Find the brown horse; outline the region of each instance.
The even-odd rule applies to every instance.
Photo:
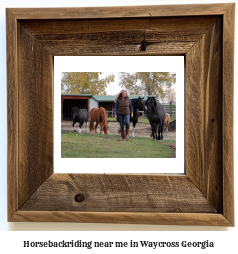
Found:
[[[164,131],[168,132],[169,124],[170,120],[170,116],[167,112],[166,116],[166,120],[165,118],[164,124],[166,128],[166,130]]]
[[[102,107],[98,108],[92,108],[90,114],[90,133],[97,133],[97,127],[99,123],[100,125],[100,135],[103,130],[105,135],[106,133],[107,135],[108,125],[108,124],[106,112],[104,108]],[[94,122],[96,122],[95,127],[94,126]]]

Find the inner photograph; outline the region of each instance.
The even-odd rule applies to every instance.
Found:
[[[183,118],[184,110],[184,80],[180,77],[184,77],[184,57],[162,57],[161,62],[158,57],[130,57],[96,58],[91,63],[90,58],[86,59],[79,57],[72,71],[69,67],[59,67],[57,72],[57,81],[60,77],[60,81],[55,82],[55,93],[59,94],[60,87],[60,112],[61,128],[60,155],[62,159],[79,158],[138,158],[173,159],[177,158],[177,140],[176,136],[178,123],[183,127],[179,127],[179,135],[184,136],[184,122]],[[145,60],[149,63],[143,69],[138,64],[138,60]],[[58,95],[55,99],[59,102]],[[179,59],[177,65],[175,59]],[[82,66],[82,60],[86,60]],[[96,69],[101,71],[94,71],[96,64]]]
[[[122,157],[169,158],[176,157],[176,73],[164,72],[116,72],[112,73],[94,72],[62,72],[62,87],[61,104],[62,102],[61,148],[62,158],[89,157],[105,157],[109,158]],[[129,141],[127,144],[117,142]],[[162,142],[151,142],[151,140],[156,141]],[[81,135],[74,134],[79,132]]]

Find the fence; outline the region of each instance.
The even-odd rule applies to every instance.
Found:
[[[174,104],[170,101],[169,103],[163,103],[164,106],[167,112],[170,116],[171,117],[173,116],[176,120],[176,104]]]

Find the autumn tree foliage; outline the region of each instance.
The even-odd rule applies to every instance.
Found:
[[[171,88],[166,89],[165,94],[165,99],[168,101],[172,101],[170,102],[176,103],[176,90],[174,88],[170,87]]]
[[[152,95],[157,97],[157,99],[164,99],[166,96],[166,88],[170,88],[176,81],[176,75],[175,73],[167,72],[133,72],[135,73],[120,72],[119,74],[119,78],[120,80],[119,85],[124,88],[132,95],[132,94],[137,95]]]
[[[62,72],[61,81],[61,93],[74,94],[85,94],[102,95],[106,95],[106,88],[109,83],[114,82],[115,75],[111,74],[103,78],[99,78],[102,73],[103,72]]]

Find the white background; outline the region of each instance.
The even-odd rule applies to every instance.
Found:
[[[141,57],[135,56],[93,56],[89,57],[54,57],[54,81],[55,79],[54,88],[54,172],[57,173],[184,173],[184,56],[145,56]],[[122,167],[122,158],[114,158],[110,159],[106,158],[61,158],[61,72],[104,72],[102,71],[113,72],[176,72],[176,132],[180,134],[176,136],[176,158],[146,158],[123,159],[123,163],[128,167]],[[147,168],[149,164],[160,165],[152,167]],[[105,167],[106,163],[108,165],[115,165],[112,167]],[[78,123],[75,125],[78,130]],[[73,122],[69,122],[70,127]],[[131,162],[134,166],[129,166]],[[82,128],[85,129],[85,123]],[[141,63],[143,60],[143,66]]]
[[[5,251],[2,253],[10,253],[11,249],[19,252],[24,251],[32,253],[32,249],[27,250],[22,250],[22,241],[27,239],[36,241],[43,239],[50,239],[55,237],[59,240],[75,238],[79,239],[85,236],[94,240],[98,237],[103,238],[105,242],[108,237],[120,240],[128,240],[135,238],[138,240],[148,239],[161,240],[159,239],[171,240],[175,238],[179,240],[183,237],[194,241],[199,240],[214,240],[217,246],[212,250],[207,249],[201,251],[208,253],[216,253],[219,251],[229,251],[233,253],[237,253],[238,247],[236,246],[238,233],[237,218],[236,221],[236,227],[231,228],[221,227],[169,226],[147,225],[103,224],[84,223],[86,224],[76,223],[7,223],[7,213],[6,209],[7,205],[7,151],[7,126],[6,121],[7,117],[6,108],[6,60],[5,7],[68,7],[101,6],[150,5],[159,4],[178,4],[235,2],[237,1],[224,0],[220,1],[216,0],[204,1],[193,0],[179,1],[172,0],[144,1],[133,1],[128,0],[114,1],[93,1],[87,0],[83,1],[69,0],[59,0],[55,1],[43,0],[37,0],[33,1],[29,0],[1,0],[0,7],[0,77],[1,81],[0,86],[0,114],[1,118],[0,131],[0,167],[1,171],[0,184],[0,229],[3,231],[27,231],[25,232],[2,232],[0,238],[1,248]],[[238,113],[237,74],[237,70],[235,73],[235,96],[234,105],[235,109],[234,116],[234,129],[237,130]],[[237,187],[238,181],[237,176],[238,160],[238,156],[234,156],[235,168],[235,193],[236,201],[235,205],[236,211],[236,218],[238,214],[237,199]],[[26,232],[29,231],[49,231],[51,230],[62,231],[67,230],[72,232],[60,233],[44,232],[44,235],[39,232]],[[234,132],[234,149],[235,155],[237,154],[238,144],[237,134]],[[238,70],[237,61],[237,44],[236,42],[235,55],[235,69]],[[73,232],[74,231],[116,231],[111,233],[103,232]],[[35,249],[36,252],[47,252],[49,250]],[[238,23],[236,18],[236,39],[237,35]],[[58,253],[63,250],[50,250]],[[192,254],[200,251],[192,250]],[[135,233],[126,231],[141,231]],[[184,248],[176,251],[181,251],[185,252]],[[191,254],[191,249],[186,250]],[[79,253],[79,250],[75,250],[75,253]],[[159,232],[161,231],[172,231],[170,232]],[[238,13],[236,4],[236,14]],[[149,232],[140,232],[142,231],[151,231]],[[230,233],[224,231],[232,231]],[[118,231],[124,231],[123,233]]]

